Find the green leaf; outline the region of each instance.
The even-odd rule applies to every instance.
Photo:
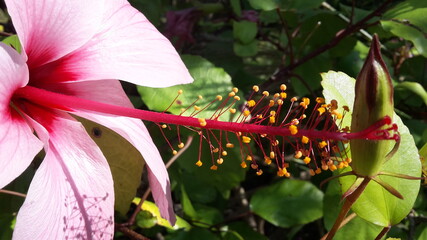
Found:
[[[277,8],[278,6],[275,0],[249,0],[250,5],[255,9],[260,10],[269,11]]]
[[[241,16],[241,14],[242,8],[241,10],[240,0],[230,0],[230,4],[234,13],[239,17]]]
[[[191,225],[183,219],[176,215],[177,219],[177,220],[174,226],[170,226],[172,225],[165,219],[160,216],[160,212],[156,204],[150,201],[145,200],[141,207],[142,212],[139,213],[142,215],[139,219],[139,226],[146,226],[150,227],[154,226],[149,223],[153,221],[153,217],[155,218],[155,222],[159,225],[167,228],[176,230],[177,229],[183,228],[187,230],[191,229]],[[141,199],[139,198],[134,198],[132,202],[137,205],[138,205]],[[151,214],[151,216],[146,214],[147,212]]]
[[[323,193],[312,184],[312,183],[300,180],[286,179],[259,190],[255,192],[250,201],[250,207],[252,211],[274,225],[282,227],[290,227],[311,222],[322,217]]]
[[[126,214],[129,209],[131,203],[136,194],[136,191],[140,184],[144,164],[145,164],[144,160],[138,150],[137,150],[125,139],[113,131],[103,126],[88,120],[81,118],[77,118],[84,126],[86,130],[102,151],[108,162],[113,176],[115,196],[115,210],[124,215]]]
[[[427,106],[427,92],[420,83],[416,82],[404,82],[397,84],[395,87],[396,90],[402,89],[408,91],[410,91],[412,95],[416,95],[421,98],[424,103],[425,106]]]
[[[352,207],[353,211],[362,218],[377,225],[384,226],[394,225],[398,223],[408,214],[414,203],[418,193],[420,184],[420,180],[410,180],[387,176],[379,176],[379,178],[386,182],[399,191],[404,196],[404,200],[398,199],[392,195],[375,182],[371,181],[363,193]],[[408,129],[396,114],[393,118],[399,129],[401,140],[400,146],[398,150],[391,159],[383,164],[381,171],[396,173],[419,177],[421,172],[421,166],[417,149],[413,139]],[[353,103],[354,94],[348,94],[354,91],[355,80],[340,73],[340,79],[346,84],[326,84],[324,94],[327,101],[334,99],[340,99],[346,103]],[[343,193],[351,186],[355,179],[352,175],[340,178]],[[326,79],[331,78],[328,74],[335,75],[338,73],[331,71],[321,76]],[[390,144],[390,150],[394,145]],[[344,171],[350,171],[349,167]],[[351,118],[349,114],[346,118]]]
[[[173,114],[180,114],[182,108],[185,108],[191,105],[199,96],[203,96],[203,99],[198,100],[196,105],[202,108],[215,99],[217,95],[224,95],[229,93],[233,87],[230,76],[221,68],[217,68],[210,62],[199,56],[183,55],[182,58],[194,80],[193,84],[180,85],[164,88],[154,88],[138,86],[138,91],[140,94],[142,99],[149,109],[156,111],[164,111],[174,100],[179,90],[183,90],[183,94],[180,95],[178,100],[167,110]],[[197,117],[204,117],[208,118],[212,116],[221,102],[217,101],[204,111],[197,115]],[[220,116],[219,120],[228,121],[232,116],[228,111]],[[194,110],[192,108],[182,115],[188,115]],[[243,99],[242,95],[239,96]]]
[[[238,42],[234,42],[233,48],[236,55],[240,56],[241,57],[250,57],[256,55],[258,51],[258,41],[256,40],[253,41],[247,44],[243,44]]]
[[[386,12],[383,17],[384,20],[381,23],[385,30],[389,31],[395,35],[411,41],[412,41],[417,49],[423,56],[427,57],[427,40],[425,36],[427,32],[427,21],[426,17],[427,11],[427,1],[412,0],[408,0],[401,3],[397,5],[392,9]]]
[[[206,229],[202,228],[193,228],[188,231],[180,230],[182,231],[177,231],[172,234],[166,236],[165,240],[202,240],[200,239],[207,240],[219,240],[220,238],[213,233]]]
[[[238,237],[243,240],[267,240],[268,238],[255,230],[245,222],[233,222],[228,225],[228,231],[224,238],[225,239],[239,239]],[[234,237],[233,237],[229,235],[234,235]]]
[[[2,42],[14,48],[17,52],[21,53],[22,50],[21,45],[21,44],[17,35],[11,35],[13,36],[6,37]]]
[[[247,21],[233,21],[233,34],[234,38],[244,44],[247,44],[251,42],[255,39],[257,32],[257,25],[255,22]]]

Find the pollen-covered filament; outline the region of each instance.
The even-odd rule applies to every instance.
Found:
[[[334,170],[347,166],[351,162],[340,144],[354,138],[377,140],[398,139],[397,126],[391,123],[391,118],[386,117],[361,132],[350,133],[347,126],[341,126],[341,120],[348,112],[348,107],[344,107],[340,112],[337,101],[333,100],[329,103],[325,103],[323,98],[317,98],[310,114],[306,115],[306,111],[310,108],[310,99],[302,98],[300,103],[295,96],[286,104],[286,86],[281,84],[279,93],[271,94],[266,91],[259,95],[259,87],[255,86],[242,111],[238,112],[234,107],[241,99],[235,94],[239,91],[235,87],[225,98],[218,96],[207,106],[201,107],[195,106],[196,101],[179,115],[147,111],[112,105],[48,91],[29,86],[17,90],[14,94],[12,101],[19,101],[23,99],[42,106],[71,112],[83,110],[141,119],[156,123],[161,131],[171,129],[169,125],[177,125],[178,141],[176,145],[179,149],[184,147],[179,135],[179,127],[185,127],[197,133],[200,137],[199,146],[199,157],[196,162],[196,166],[202,166],[203,162],[201,154],[202,143],[206,141],[209,147],[212,161],[211,170],[217,170],[217,166],[222,164],[227,153],[224,148],[233,148],[238,142],[241,155],[241,166],[245,168],[249,166],[256,171],[257,176],[263,173],[256,161],[262,155],[264,165],[270,165],[273,161],[278,169],[277,176],[291,176],[287,170],[288,164],[285,160],[285,155],[293,155],[311,168],[310,174],[319,173],[323,170]],[[214,101],[222,101],[211,118],[196,117]],[[218,118],[226,112],[236,115],[235,121],[231,122],[218,121]],[[178,152],[166,138],[174,155]],[[195,108],[188,116],[184,116],[185,111]],[[255,154],[254,146],[258,146]],[[233,134],[235,141],[231,141]],[[181,90],[178,95],[182,94]]]

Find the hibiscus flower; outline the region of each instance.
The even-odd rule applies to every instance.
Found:
[[[129,108],[133,107],[120,85],[118,79],[141,85],[153,87],[162,87],[192,82],[191,77],[170,42],[159,33],[140,12],[135,9],[125,0],[5,0],[6,4],[22,46],[21,54],[5,44],[0,43],[0,156],[0,188],[4,187],[22,173],[43,148],[46,154],[32,181],[24,203],[18,214],[14,234],[15,239],[110,239],[114,232],[114,193],[112,176],[107,161],[98,147],[89,136],[80,122],[76,121],[70,113],[99,123],[115,131],[135,146],[143,156],[147,164],[149,179],[154,198],[161,211],[162,216],[173,223],[175,219],[172,207],[168,175],[160,155],[143,123],[137,119],[72,108],[61,108],[67,111],[41,105],[21,97],[17,92],[26,88],[36,88],[75,97]],[[51,103],[61,107],[59,100]]]

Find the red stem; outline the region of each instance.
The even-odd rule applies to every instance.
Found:
[[[26,99],[34,103],[47,107],[62,110],[69,112],[74,112],[77,110],[83,110],[101,113],[134,118],[158,123],[162,123],[186,126],[209,129],[215,129],[233,132],[265,134],[277,136],[289,136],[298,137],[305,136],[309,138],[319,139],[340,140],[342,141],[357,138],[370,138],[366,132],[371,132],[377,130],[377,126],[369,128],[358,133],[347,133],[341,132],[321,131],[310,129],[299,129],[297,134],[291,135],[290,130],[285,127],[271,126],[234,122],[228,122],[206,119],[206,126],[202,127],[199,122],[198,118],[149,111],[130,108],[108,104],[80,98],[73,96],[56,93],[30,86],[26,86],[15,91],[13,99]],[[384,123],[383,119],[379,123],[381,127]],[[379,139],[374,136],[372,135],[372,139]]]

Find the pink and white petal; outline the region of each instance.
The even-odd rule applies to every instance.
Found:
[[[103,16],[104,10],[104,1],[98,0],[65,0],[5,0],[6,4],[14,26],[24,49],[28,57],[28,64],[30,69],[58,59],[83,45],[89,41],[97,31]]]
[[[130,142],[135,148],[139,150],[146,162],[148,167],[149,179],[154,198],[160,210],[162,216],[173,224],[176,221],[172,206],[169,177],[163,161],[147,130],[142,121],[125,117],[114,117],[97,114],[92,112],[78,111],[72,113],[85,118],[94,121],[111,129],[119,134]],[[134,108],[117,80],[100,80],[98,81],[91,81],[55,84],[52,90],[82,98],[126,107]]]
[[[173,46],[147,19],[144,15],[136,10],[125,0],[114,0],[104,4],[106,9],[102,23],[98,32],[88,43],[69,55],[36,71],[33,76],[48,83],[59,81],[79,81],[105,79],[119,79],[139,85],[154,87],[165,87],[173,85],[189,83],[193,81],[188,71]]]
[[[28,81],[28,70],[23,59],[15,50],[8,46],[0,43],[0,131],[0,188],[2,188],[13,180],[25,170],[34,158],[37,153],[42,149],[43,144],[33,133],[33,131],[22,116],[10,105],[11,97],[16,89],[26,85]]]
[[[54,114],[41,109],[33,108],[30,112],[39,116],[36,120],[46,127],[50,134],[49,145],[45,158],[33,179],[25,201],[18,214],[13,239],[112,239],[114,232],[114,193],[112,176],[107,162],[99,148],[87,134],[82,125],[78,122],[65,115]]]

